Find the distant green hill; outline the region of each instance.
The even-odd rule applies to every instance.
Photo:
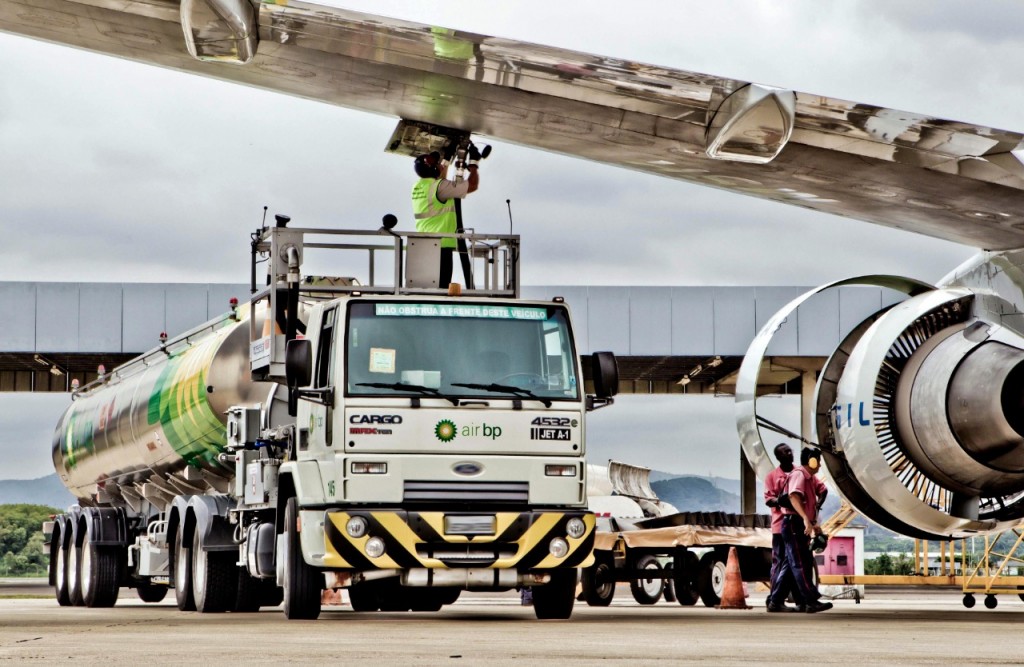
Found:
[[[694,476],[679,476],[653,482],[651,486],[659,498],[674,505],[679,511],[687,512],[700,511],[723,511],[735,513],[740,511],[740,498],[737,494],[720,487],[709,478]]]
[[[30,504],[43,505],[61,509],[65,509],[76,502],[76,498],[62,485],[56,473],[48,476],[31,480],[0,480],[0,505],[15,504]]]

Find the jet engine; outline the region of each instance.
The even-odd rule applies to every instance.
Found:
[[[737,384],[738,426],[745,453],[761,479],[774,467],[760,438],[755,405],[757,374],[770,338],[797,307],[813,295],[840,285],[858,284],[881,285],[906,292],[908,299],[870,316],[846,335],[819,375],[815,396],[817,440],[828,472],[842,496],[860,513],[883,527],[908,536],[929,539],[946,539],[1008,529],[1024,522],[1024,336],[1020,331],[1024,319],[1016,305],[986,290],[963,286],[936,288],[911,280],[880,275],[835,283],[813,290],[788,304],[764,327],[745,357]]]

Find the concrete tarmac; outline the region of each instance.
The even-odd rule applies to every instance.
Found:
[[[963,608],[959,591],[872,591],[859,605],[850,600],[837,601],[833,610],[818,614],[768,614],[763,607],[763,594],[749,597],[753,610],[724,610],[662,602],[653,606],[638,606],[623,585],[609,608],[594,608],[578,602],[571,621],[536,621],[531,607],[521,607],[516,594],[464,594],[460,601],[438,613],[356,613],[345,607],[326,607],[318,621],[287,621],[278,608],[251,614],[203,614],[178,612],[171,597],[161,604],[143,604],[127,590],[112,609],[62,608],[50,599],[0,599],[0,661],[90,664],[347,664],[360,665],[597,664],[608,665],[686,664],[744,665],[763,664],[830,665],[1020,665],[1024,660],[1024,604],[1015,596],[1001,596],[997,610]]]

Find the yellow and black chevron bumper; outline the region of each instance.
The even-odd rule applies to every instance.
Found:
[[[494,531],[487,535],[445,534],[446,514],[450,519],[457,514],[441,512],[411,512],[388,510],[354,510],[350,511],[327,511],[325,519],[325,567],[342,569],[469,568],[502,569],[515,568],[519,570],[590,566],[594,562],[593,553],[595,519],[593,514],[585,511],[494,512]],[[346,531],[346,524],[354,516],[364,517],[368,529],[360,538],[351,537]],[[365,548],[367,541],[374,536],[383,539],[386,548],[384,554],[376,558],[368,557]],[[549,552],[549,543],[556,537],[562,537],[570,546],[565,556],[557,558]],[[586,530],[580,538],[572,538],[567,534],[566,523],[574,517],[583,520]]]

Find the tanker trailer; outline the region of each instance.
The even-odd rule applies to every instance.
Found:
[[[192,506],[205,505],[214,538],[221,534],[221,549],[237,550],[227,526],[217,526],[235,470],[217,459],[227,443],[227,410],[233,406],[272,405],[276,386],[253,382],[249,372],[249,308],[247,304],[176,337],[79,389],[55,430],[52,461],[61,480],[80,501],[66,514],[55,518],[50,546],[50,577],[60,605],[112,606],[121,584],[134,587],[143,601],[159,601],[166,595],[173,569],[167,557],[175,551],[184,571],[190,567],[192,546],[167,544],[185,511],[178,511],[188,497],[197,496]],[[194,600],[185,587],[178,588],[182,608],[194,608]],[[267,601],[274,602],[274,592],[269,590]]]
[[[462,234],[483,268],[480,287],[450,292],[437,286],[438,249],[443,235],[396,233],[388,226],[378,232],[290,228],[282,215],[276,227],[258,229],[252,240],[252,292],[247,306],[165,343],[77,392],[54,437],[54,466],[80,502],[53,521],[50,577],[61,605],[110,606],[123,586],[135,587],[142,600],[157,601],[173,588],[179,610],[247,612],[282,603],[286,618],[317,618],[323,589],[347,588],[354,611],[436,611],[466,590],[532,588],[537,618],[569,618],[580,568],[593,564],[595,516],[586,509],[585,413],[611,404],[618,384],[613,354],[593,353],[587,392],[565,300],[525,301],[518,298],[518,236]],[[369,284],[301,276],[304,251],[314,249],[370,251]],[[373,252],[393,252],[394,285],[375,284]],[[267,262],[268,284],[256,287],[257,262]],[[370,234],[373,242],[352,244],[351,237]]]

